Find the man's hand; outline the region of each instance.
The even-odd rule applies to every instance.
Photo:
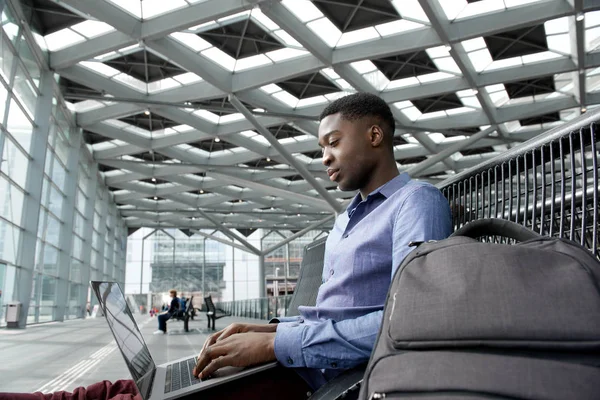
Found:
[[[207,347],[212,345],[219,341],[223,340],[232,335],[240,333],[258,332],[267,333],[271,333],[276,332],[277,324],[251,324],[235,323],[228,326],[224,329],[213,334],[207,339],[202,348],[201,355]]]
[[[243,334],[235,334],[209,345],[205,345],[198,358],[197,364],[193,371],[193,375],[203,380],[219,369],[225,366],[244,367],[263,363],[276,360],[274,348],[275,336],[275,332],[250,332]]]

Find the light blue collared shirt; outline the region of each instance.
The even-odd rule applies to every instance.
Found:
[[[412,241],[442,240],[451,234],[451,216],[448,202],[439,190],[430,184],[411,180],[406,173],[399,175],[368,195],[364,202],[358,193],[345,212],[339,215],[326,243],[323,278],[314,307],[299,307],[300,316],[280,318],[275,337],[275,353],[278,361],[284,366],[298,368],[298,372],[316,389],[342,371],[368,361],[378,333],[387,292],[394,273],[404,258],[413,248],[407,245]]]

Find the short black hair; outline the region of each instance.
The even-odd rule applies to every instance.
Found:
[[[335,114],[340,113],[343,119],[351,121],[357,120],[368,116],[376,118],[380,120],[381,127],[386,135],[391,139],[393,138],[395,129],[395,121],[390,108],[384,100],[376,95],[370,93],[360,92],[343,97],[336,100],[331,103],[324,109],[319,118],[320,121],[326,117]]]

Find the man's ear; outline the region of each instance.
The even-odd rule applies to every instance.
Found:
[[[371,145],[374,147],[378,147],[382,145],[384,140],[384,133],[380,126],[378,125],[372,125],[370,129],[371,133]]]

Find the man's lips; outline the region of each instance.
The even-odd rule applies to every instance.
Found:
[[[335,181],[336,177],[337,178],[339,171],[339,169],[327,169],[328,177],[329,175],[330,180]]]

